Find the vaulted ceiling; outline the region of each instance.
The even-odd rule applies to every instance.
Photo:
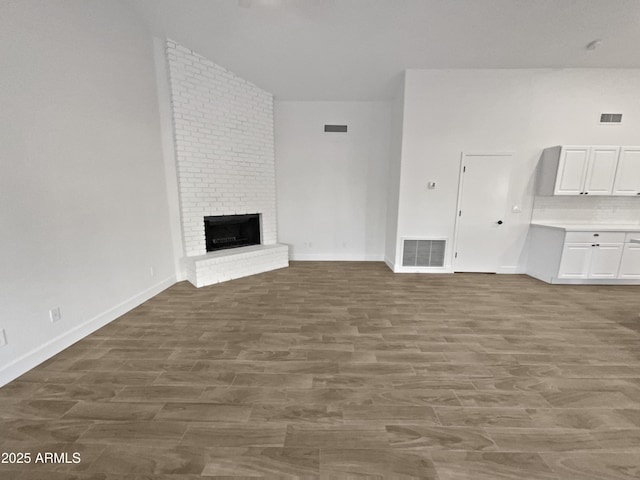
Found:
[[[139,13],[155,36],[172,38],[274,94],[280,100],[370,100],[391,98],[393,86],[405,68],[456,68],[613,67],[640,68],[640,0],[125,0]],[[590,50],[585,47],[594,40],[602,40],[596,49]]]

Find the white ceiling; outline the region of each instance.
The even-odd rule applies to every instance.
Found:
[[[640,67],[640,0],[125,0],[137,10],[156,36],[171,38],[274,94],[279,100],[371,100],[392,98],[393,86],[404,69],[415,68]],[[585,45],[596,39],[603,39],[597,50],[587,50]]]

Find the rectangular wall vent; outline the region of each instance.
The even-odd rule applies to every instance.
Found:
[[[325,124],[324,127],[324,132],[335,133],[346,133],[347,131],[347,125],[329,125]]]
[[[622,122],[622,113],[601,113],[600,119],[600,123],[614,124],[618,124]]]
[[[446,245],[446,240],[428,240],[404,240],[403,247],[403,252],[402,267],[444,267],[444,261]]]

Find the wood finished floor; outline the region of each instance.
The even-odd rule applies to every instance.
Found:
[[[382,263],[292,263],[292,267],[200,289],[181,282],[6,386],[0,389],[0,452],[81,452],[81,464],[0,465],[0,478],[24,480],[218,478],[373,478],[569,480],[640,479],[640,288],[632,286],[551,286],[525,276],[392,274]]]

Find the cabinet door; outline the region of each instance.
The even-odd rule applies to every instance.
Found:
[[[554,195],[578,195],[584,192],[584,186],[589,156],[589,147],[563,147],[560,154],[560,159],[558,165],[558,169],[554,191]]]
[[[618,278],[623,279],[640,279],[640,244],[632,243],[626,243],[624,246],[624,250],[622,256]]]
[[[620,154],[615,179],[613,191],[613,195],[640,195],[640,147],[622,147]]]
[[[592,147],[590,152],[585,185],[584,190],[585,194],[594,195],[612,195],[613,187],[620,149],[619,147]]]
[[[588,278],[597,279],[606,279],[617,278],[624,244],[601,244],[593,248],[589,269],[589,273]]]
[[[563,248],[562,258],[559,269],[558,278],[563,279],[584,279],[588,278],[589,269],[589,265],[593,249],[592,244],[576,243],[566,243]]]

